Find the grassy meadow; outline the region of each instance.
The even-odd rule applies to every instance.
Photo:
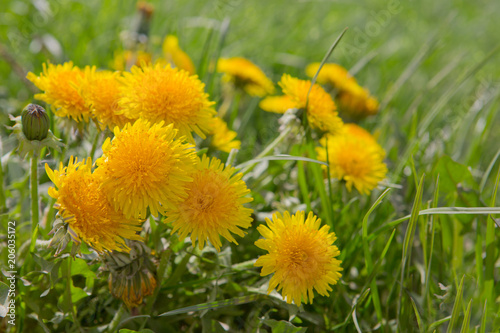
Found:
[[[482,332],[500,332],[500,200],[497,195],[500,178],[500,44],[498,37],[500,3],[496,1],[294,0],[135,1],[5,0],[0,7],[0,220],[0,332]],[[21,113],[30,102],[44,107],[48,116],[49,137],[29,141],[21,129]],[[254,93],[246,86],[268,81],[236,76],[222,69],[223,58],[243,57],[259,67],[273,84]],[[109,82],[116,82],[115,118],[97,118],[96,105],[115,91],[98,82],[98,74],[107,70]],[[346,81],[372,102],[371,114],[350,114]],[[350,71],[342,85],[328,84],[321,76],[332,62]],[[192,72],[181,64],[180,50],[166,51],[166,36],[176,36],[179,46],[192,61]],[[358,133],[345,134],[343,123],[355,123],[370,136],[344,148]],[[63,64],[79,77],[70,83],[54,76]],[[284,96],[276,110],[265,110],[269,96]],[[310,63],[321,63],[322,70],[305,73]],[[220,132],[210,122],[214,117],[225,122]],[[244,73],[246,62],[229,69]],[[190,107],[202,115],[186,115]],[[322,221],[315,224],[309,212]]]

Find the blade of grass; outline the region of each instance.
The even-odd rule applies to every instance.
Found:
[[[439,326],[448,321],[451,319],[451,316],[447,316],[447,317],[441,319],[434,322],[430,325],[429,324],[428,332],[434,332],[435,328],[439,327]]]
[[[500,155],[500,149],[499,149],[492,160],[491,161],[483,175],[479,186],[479,193],[482,193],[486,184],[488,178],[494,166]]]
[[[347,26],[341,33],[330,47],[330,48],[327,52],[322,60],[318,69],[311,81],[311,85],[306,96],[306,105],[305,109],[307,110],[307,107],[310,93],[312,89],[312,88],[316,81],[319,74],[319,73],[324,65],[328,60],[331,55],[338,44],[347,30]]]
[[[362,303],[365,299],[370,291],[369,287],[361,293],[359,297],[353,299],[353,302],[350,310],[345,320],[341,323],[331,328],[331,331],[334,331],[347,325],[349,321],[349,320],[352,315],[358,304]]]
[[[484,293],[483,299],[487,299],[489,304],[494,304],[495,297],[494,290],[494,273],[496,257],[495,234],[495,224],[493,218],[490,216],[488,216],[486,230],[486,254],[485,263],[484,286]],[[495,181],[495,185],[492,197],[490,202],[490,206],[494,206],[496,201],[496,197],[500,180],[500,167],[499,167]]]
[[[389,188],[383,192],[371,207],[365,215],[362,222],[362,229],[363,247],[367,274],[370,274],[373,268],[373,265],[369,243],[367,240],[368,232],[368,219],[371,214],[374,210],[382,201],[385,196],[389,193],[391,189]],[[379,322],[382,322],[382,310],[377,286],[375,279],[371,284],[372,296],[373,302]]]
[[[457,293],[454,304],[450,321],[447,329],[447,333],[451,333],[453,332],[453,328],[457,320],[460,313],[460,306],[462,299],[463,290],[463,286],[465,275],[463,275],[461,279],[460,284],[458,288]]]
[[[163,313],[157,316],[159,317],[163,317],[176,315],[193,311],[198,311],[214,309],[222,308],[223,307],[239,305],[257,301],[258,300],[266,297],[267,296],[257,294],[259,295],[251,295],[233,298],[220,301],[211,302],[198,304],[193,306],[185,307]]]
[[[467,333],[469,332],[469,328],[471,315],[471,309],[472,299],[471,299],[468,304],[467,308],[462,325],[460,333]]]
[[[486,331],[486,326],[487,304],[487,300],[485,300],[483,308],[483,311],[481,319],[481,324],[479,329],[479,333],[485,333]]]
[[[419,215],[420,208],[423,192],[423,185],[424,175],[422,175],[419,184],[417,188],[417,192],[415,197],[411,215],[407,229],[405,235],[403,246],[401,265],[401,270],[400,287],[397,310],[397,324],[398,330],[401,329],[402,315],[402,308],[403,290],[405,277],[407,273],[407,264],[411,258],[411,252],[413,241],[415,231]]]
[[[424,293],[424,301],[427,305],[427,318],[431,318],[432,306],[432,299],[430,291],[430,277],[434,245],[435,235],[435,226],[437,221],[437,217],[432,216],[430,221],[431,225],[431,239],[429,252],[429,256],[427,262],[425,282]],[[432,205],[435,209],[438,203],[439,195],[439,173],[436,179],[436,183]]]
[[[414,300],[408,292],[406,292],[406,293],[410,300],[416,317],[419,330],[420,333],[424,333],[425,332],[424,328],[424,324],[421,317],[420,313],[419,313],[417,305]]]
[[[333,212],[332,207],[333,205],[330,199],[326,192],[323,174],[323,171],[319,165],[315,163],[310,163],[309,167],[313,174],[315,188],[319,193],[320,198],[323,209],[326,214],[326,223],[333,229]],[[316,159],[316,153],[312,142],[307,143],[308,154],[314,159]]]
[[[309,193],[310,193],[307,185],[306,178],[303,161],[299,161],[297,164],[297,168],[298,172],[297,178],[299,186],[302,196],[302,198],[307,207],[307,210],[310,211],[311,209],[311,201],[309,197]]]

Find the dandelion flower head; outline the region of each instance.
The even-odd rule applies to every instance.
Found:
[[[120,73],[108,71],[97,71],[94,65],[92,68],[88,67],[85,70],[85,74],[80,89],[87,106],[90,108],[92,115],[97,121],[102,130],[107,127],[112,129],[116,126],[121,128],[127,123],[133,121],[119,113],[119,109],[118,100],[120,96],[120,91],[121,83],[119,80]]]
[[[285,73],[279,83],[285,95],[289,96],[292,101],[294,101],[296,108],[306,108],[307,117],[312,127],[324,132],[337,133],[341,130],[343,123],[336,110],[336,106],[331,97],[321,86],[314,84],[308,96],[309,89],[311,88],[311,81],[294,78]]]
[[[190,57],[180,48],[178,38],[172,35],[168,35],[164,40],[162,47],[164,56],[168,62],[172,64],[176,67],[183,70],[187,71],[190,75],[194,75],[196,72],[195,67]]]
[[[131,73],[124,73],[122,95],[118,103],[127,117],[135,119],[142,118],[154,123],[164,121],[166,125],[173,124],[178,131],[178,136],[185,136],[190,142],[195,143],[191,131],[193,131],[204,139],[210,130],[210,124],[213,117],[216,113],[211,106],[215,103],[209,101],[208,96],[204,91],[204,84],[195,76],[190,76],[188,72],[157,63],[156,65],[146,65],[141,68],[136,66],[132,67]]]
[[[325,63],[321,69],[317,77],[317,82],[321,84],[329,84],[338,90],[342,90],[345,85],[349,82],[357,82],[349,73],[346,69],[341,66],[337,64],[331,63]],[[319,62],[309,64],[306,68],[306,74],[312,78],[317,72],[320,66]]]
[[[220,236],[231,242],[238,244],[232,233],[242,237],[246,234],[240,228],[247,229],[251,224],[252,220],[251,215],[253,211],[243,205],[253,200],[247,196],[250,192],[242,178],[242,173],[235,174],[235,169],[230,166],[224,166],[219,159],[203,156],[199,162],[196,169],[191,175],[193,181],[188,184],[187,197],[184,201],[167,212],[167,223],[172,223],[173,228],[172,233],[178,232],[180,238],[185,238],[189,234],[194,247],[196,241],[198,241],[199,248],[203,249],[207,238],[219,252],[222,245]]]
[[[82,70],[71,62],[67,62],[61,65],[43,64],[43,72],[38,76],[31,72],[27,74],[27,79],[34,83],[43,93],[35,95],[35,98],[43,101],[49,104],[53,107],[54,112],[57,116],[70,118],[79,121],[83,120],[88,123],[90,116],[90,111],[81,95],[79,93],[79,88],[80,80],[84,75]]]
[[[249,95],[254,96],[262,97],[269,94],[273,94],[275,90],[274,84],[259,67],[247,59],[240,57],[235,57],[231,58],[222,58],[217,61],[217,71],[225,74],[222,79],[227,82],[232,82],[237,86],[242,87]]]
[[[351,129],[347,128],[341,135],[325,135],[320,141],[321,147],[317,147],[318,160],[328,162],[330,166],[330,176],[337,179],[345,181],[347,189],[351,191],[353,185],[361,194],[369,194],[386,175],[388,170],[383,160],[385,153],[383,149],[373,138],[369,139],[365,132],[355,129]]]
[[[296,107],[296,102],[289,97],[291,96],[285,95],[280,96],[269,96],[260,101],[259,105],[261,109],[265,111],[283,114],[288,110]]]
[[[57,188],[50,187],[48,192],[51,197],[57,200],[55,205],[64,221],[68,223],[73,234],[100,252],[116,250],[128,252],[129,249],[125,243],[124,239],[137,240],[142,240],[136,232],[141,230],[139,220],[127,218],[120,212],[115,210],[108,201],[100,186],[100,179],[91,172],[91,158],[84,162],[79,162],[71,156],[67,168],[60,164],[59,170],[53,170],[45,163],[45,169],[49,177]]]
[[[338,96],[339,108],[342,113],[355,119],[363,118],[367,116],[374,115],[378,112],[379,106],[377,99],[370,95],[368,90],[360,86],[355,82],[349,82],[343,86],[343,90],[339,92]]]
[[[163,127],[163,122],[152,124],[140,118],[133,125],[129,123],[121,130],[115,126],[113,140],[107,139],[102,146],[103,156],[96,161],[98,167],[96,171],[102,178],[102,187],[108,198],[115,208],[122,210],[127,217],[131,217],[145,219],[148,207],[153,216],[158,216],[158,212],[164,214],[166,208],[175,204],[186,197],[186,188],[191,179],[189,175],[194,166],[194,150],[191,145],[176,139],[177,131],[172,124]]]
[[[329,226],[320,227],[321,221],[311,211],[305,219],[305,211],[300,211],[291,216],[287,211],[282,215],[278,213],[273,214],[272,220],[266,218],[267,225],[260,225],[257,229],[264,238],[256,241],[255,245],[269,253],[258,258],[254,265],[262,267],[261,276],[273,274],[269,283],[268,294],[274,289],[280,290],[287,303],[294,303],[299,306],[301,302],[312,303],[315,289],[320,295],[327,296],[332,289],[329,285],[335,285],[341,276],[341,262],[336,258],[340,253],[339,249],[333,244],[336,239],[335,233],[329,233]]]

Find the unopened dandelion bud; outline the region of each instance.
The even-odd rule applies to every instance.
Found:
[[[31,141],[36,140],[40,141],[46,138],[48,134],[49,128],[49,117],[44,108],[38,105],[34,104],[28,104],[22,112],[21,116],[22,118],[22,130],[26,138]]]

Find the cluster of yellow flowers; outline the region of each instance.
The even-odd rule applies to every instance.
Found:
[[[221,237],[237,245],[234,235],[243,236],[252,223],[252,209],[244,206],[253,200],[240,172],[229,165],[225,166],[220,159],[197,155],[193,132],[201,138],[212,135],[211,145],[224,152],[240,148],[241,143],[214,109],[203,84],[196,75],[193,63],[179,47],[176,37],[168,36],[163,45],[164,59],[151,64],[151,58],[131,67],[130,71],[106,71],[87,66],[83,70],[70,62],[60,65],[45,65],[40,76],[28,73],[28,79],[44,92],[34,97],[51,104],[54,114],[80,122],[88,122],[92,119],[102,130],[109,128],[114,134],[102,144],[102,154],[92,166],[92,160],[79,161],[72,156],[67,166],[61,165],[54,171],[46,164],[46,171],[55,186],[49,189],[49,195],[56,199],[56,207],[74,239],[85,242],[101,253],[130,252],[129,241],[141,241],[141,224],[150,214],[166,223],[183,239],[189,236],[193,245],[203,249],[208,240],[219,252],[222,246]],[[290,109],[302,109],[310,126],[322,134],[317,149],[318,159],[330,163],[330,176],[344,181],[349,192],[354,187],[362,194],[369,194],[386,175],[388,169],[383,162],[385,152],[369,132],[354,124],[346,124],[339,115],[333,97],[319,85],[284,74],[279,83],[283,96],[266,96],[275,93],[274,84],[258,66],[243,58],[218,59],[217,70],[223,74],[222,81],[253,96],[264,97],[259,106],[265,111],[284,113]],[[272,274],[268,291],[281,290],[288,303],[312,302],[315,290],[322,295],[328,295],[341,276],[341,262],[336,258],[340,253],[334,242],[337,236],[313,214],[300,211],[294,215],[277,213],[257,229],[264,238],[254,244],[269,252],[257,260],[255,265],[262,267],[261,276]],[[335,65],[318,74],[318,82],[332,84],[339,91],[338,102],[343,108],[347,105],[368,114],[372,102],[365,91],[354,98],[355,82],[345,69]],[[135,306],[142,302],[142,295],[151,294],[156,284],[152,274],[147,269],[143,273],[149,287],[139,294],[132,285],[121,284],[126,293],[112,289],[114,294],[121,294],[128,305]],[[116,265],[114,280],[124,267]],[[316,64],[312,64],[307,70],[309,75]]]

